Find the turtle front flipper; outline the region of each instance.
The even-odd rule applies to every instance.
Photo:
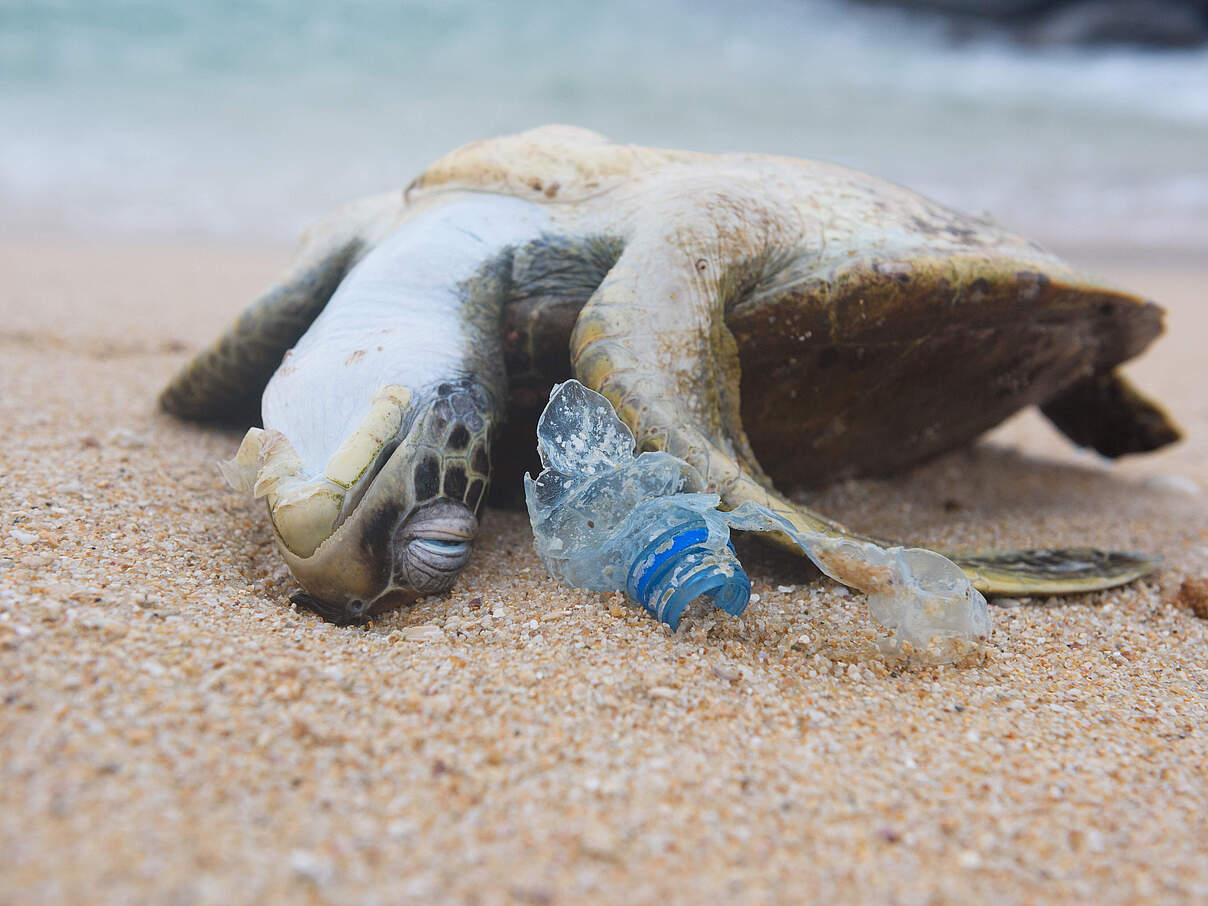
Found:
[[[571,367],[578,381],[604,395],[633,432],[640,450],[665,450],[696,468],[706,489],[720,495],[727,510],[753,500],[802,531],[868,540],[778,494],[760,468],[744,432],[739,415],[739,365],[736,342],[723,322],[725,300],[775,259],[783,223],[775,214],[732,193],[712,204],[697,197],[693,218],[678,218],[674,233],[638,228],[615,265],[581,311],[571,338]],[[769,536],[790,550],[801,551],[787,535],[769,532]]]
[[[402,207],[397,192],[353,203],[311,228],[303,238],[299,254],[290,269],[242,312],[234,324],[209,346],[194,356],[161,393],[159,403],[164,410],[183,419],[243,426],[260,423],[261,394],[283,358],[319,316],[346,274],[372,244],[370,236],[375,224],[390,220]]]
[[[719,494],[726,510],[751,500],[788,521],[796,530],[885,544],[858,534],[778,493],[761,471],[738,416],[740,371],[735,342],[725,325],[723,316],[728,291],[758,276],[749,270],[775,263],[774,238],[770,230],[729,231],[728,236],[761,236],[757,243],[728,258],[717,241],[710,242],[710,222],[689,230],[682,227],[673,237],[640,236],[630,241],[620,259],[582,310],[571,339],[571,362],[577,379],[606,396],[633,431],[640,450],[664,450],[690,463],[700,474],[707,489]],[[1150,573],[1157,565],[1155,558],[1125,553],[1074,549],[997,552],[950,556],[980,591],[990,594],[1061,594],[1109,588]],[[785,534],[769,533],[768,538],[798,554],[800,547]],[[848,564],[852,584],[859,585],[859,563]],[[685,236],[696,241],[684,246]]]

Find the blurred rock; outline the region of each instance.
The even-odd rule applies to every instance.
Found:
[[[1004,33],[1025,43],[1056,45],[1128,44],[1172,48],[1196,47],[1208,42],[1208,0],[864,0],[877,5],[893,5],[915,10],[942,14],[950,18],[955,37],[973,37],[989,32]]]
[[[1208,3],[1173,0],[1151,0],[1147,2],[1132,0],[1083,0],[1079,2],[1060,5],[1027,30],[1025,37],[1038,43],[1051,44],[1140,44],[1164,47],[1194,47],[1208,41]]]
[[[877,5],[893,5],[922,10],[936,11],[948,14],[983,19],[1018,19],[1044,13],[1062,4],[1053,0],[870,0]]]

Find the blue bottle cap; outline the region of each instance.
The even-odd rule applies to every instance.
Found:
[[[627,593],[657,618],[675,630],[684,611],[693,600],[704,595],[716,606],[733,615],[740,615],[746,608],[750,595],[750,581],[738,560],[730,543],[724,551],[711,550],[702,543],[708,538],[707,528],[702,523],[684,523],[664,532],[646,545],[630,567],[627,584]]]

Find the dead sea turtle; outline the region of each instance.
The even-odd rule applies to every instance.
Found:
[[[755,499],[805,530],[844,531],[773,489],[896,471],[968,442],[1021,407],[1036,403],[1070,439],[1110,456],[1155,449],[1178,437],[1166,417],[1113,370],[1161,333],[1161,308],[1087,278],[1032,243],[901,188],[837,166],[762,155],[692,153],[620,145],[587,130],[557,126],[467,145],[439,160],[406,189],[350,205],[310,232],[295,266],[174,379],[161,396],[163,408],[183,418],[256,424],[225,471],[232,482],[265,497],[280,549],[313,608],[331,619],[350,622],[418,597],[447,590],[466,563],[491,475],[513,487],[533,457],[535,420],[553,382],[572,376],[608,397],[644,449],[664,449],[694,465],[728,508]],[[1154,568],[1145,556],[1074,549],[954,556],[979,590],[1025,594],[1081,591],[1118,585]]]

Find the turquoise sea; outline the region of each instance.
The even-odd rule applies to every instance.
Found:
[[[334,203],[404,184],[429,161],[462,142],[554,121],[580,123],[625,141],[711,150],[754,150],[834,160],[878,174],[1053,242],[1208,249],[1208,51],[1026,48],[995,38],[953,43],[940,22],[822,0],[618,0],[608,3],[336,0],[159,0],[0,0],[0,231],[285,239]]]

